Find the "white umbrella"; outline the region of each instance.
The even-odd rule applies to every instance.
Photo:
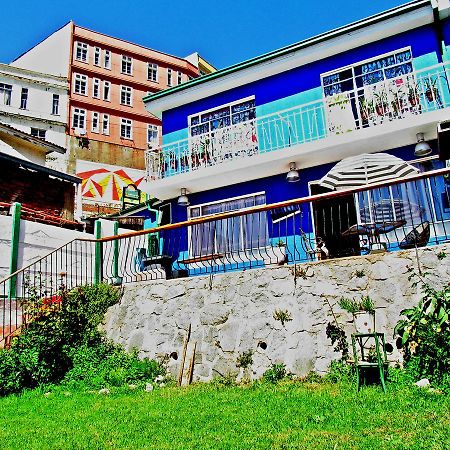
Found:
[[[319,184],[324,187],[335,190],[358,187],[378,182],[386,181],[412,175],[419,173],[419,170],[408,163],[397,157],[384,153],[376,153],[372,154],[361,154],[357,156],[346,158],[338,163],[320,180]]]

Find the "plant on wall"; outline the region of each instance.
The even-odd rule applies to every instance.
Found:
[[[253,353],[252,349],[242,353],[238,356],[236,363],[236,367],[240,368],[247,369],[253,364]]]
[[[371,313],[375,313],[375,308],[373,300],[368,296],[362,296],[360,300],[350,299],[343,297],[338,302],[339,306],[346,311],[352,314],[363,311]]]
[[[273,314],[273,318],[277,321],[279,321],[283,324],[281,325],[284,326],[286,322],[292,321],[292,317],[290,312],[287,310],[277,310],[279,309],[275,310]]]

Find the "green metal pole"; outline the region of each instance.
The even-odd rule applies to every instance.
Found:
[[[102,280],[102,242],[98,241],[95,244],[95,263],[94,280],[94,284],[99,284]],[[94,236],[97,240],[101,238],[101,224],[100,220],[96,220],[94,224]]]
[[[20,230],[21,204],[16,202],[12,206],[12,226],[11,243],[10,266],[10,274],[14,273],[17,270],[18,260],[19,240]],[[9,298],[16,298],[16,283],[17,279],[14,275],[9,281]]]
[[[120,241],[117,240],[113,241],[113,276],[116,280],[118,278],[119,266],[119,242]],[[119,225],[118,221],[114,221],[113,235],[116,236],[118,235]]]

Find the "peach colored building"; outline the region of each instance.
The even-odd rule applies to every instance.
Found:
[[[182,83],[204,71],[205,63],[196,53],[183,59],[84,28],[70,22],[12,62],[13,65],[66,77],[69,83],[69,98],[67,114],[67,155],[64,163],[69,173],[75,173],[83,179],[81,195],[83,202],[83,210],[86,215],[110,211],[120,207],[122,188],[131,183],[138,185],[145,173],[144,152],[150,147],[160,145],[161,123],[158,118],[147,112],[142,101],[143,96]]]

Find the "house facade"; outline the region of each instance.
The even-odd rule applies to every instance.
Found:
[[[147,149],[159,145],[161,137],[159,118],[145,110],[141,97],[169,87],[179,85],[199,75],[199,67],[203,67],[201,58],[195,54],[185,59],[166,54],[90,30],[70,22],[12,62],[11,66],[41,71],[66,78],[69,86],[69,99],[66,111],[67,123],[67,171],[82,178],[83,211],[85,215],[111,212],[120,208],[122,187],[131,184],[139,185],[145,174],[144,154]]]
[[[61,147],[66,148],[67,107],[68,103],[68,86],[66,78],[15,67],[5,64],[0,64],[0,122]],[[67,164],[65,152],[61,153],[53,152],[49,155],[48,162],[53,168],[64,171]]]
[[[346,26],[222,70],[180,86],[147,96],[144,101],[149,112],[162,115],[162,147],[147,152],[147,191],[172,205],[172,222],[179,222],[215,214],[300,198],[329,191],[319,182],[338,161],[365,153],[385,153],[395,156],[422,171],[443,167],[446,163],[438,159],[437,125],[450,118],[449,61],[450,29],[448,1],[419,0],[409,3]],[[318,224],[317,216],[324,217],[327,209],[340,203],[340,208],[350,210],[345,218],[347,225],[362,221],[366,201],[355,196],[343,201],[331,200],[308,212],[301,222],[302,232],[314,237],[325,232]],[[425,156],[414,154],[419,132],[430,145],[432,152]],[[268,230],[269,242],[277,238],[274,217],[268,217],[262,226]],[[210,243],[192,243],[216,251],[220,238],[217,230],[211,233]],[[242,236],[234,239],[241,251],[259,246]],[[287,183],[286,175],[290,168],[298,171],[299,182]],[[190,206],[180,206],[178,200],[182,189],[187,194]],[[395,205],[396,200],[389,193],[379,201]],[[430,194],[435,198],[446,192],[443,184]],[[449,211],[446,203],[442,209],[441,220],[447,220]],[[337,241],[344,229],[341,225],[333,240]],[[339,242],[331,242],[328,247],[339,247]],[[208,240],[203,229],[201,240]]]

